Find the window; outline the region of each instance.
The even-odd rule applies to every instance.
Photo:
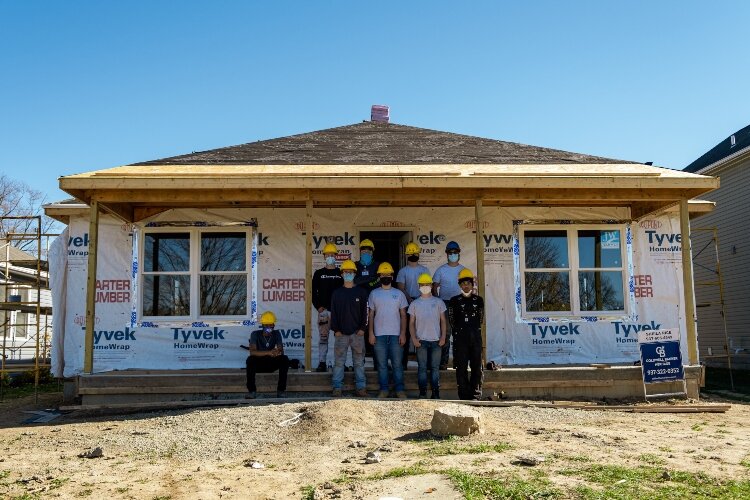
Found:
[[[626,309],[624,284],[628,282],[625,276],[626,267],[624,263],[626,254],[623,243],[624,227],[584,225],[572,226],[534,226],[519,227],[522,298],[523,314],[542,314],[546,316],[582,316],[598,314],[626,314]]]
[[[142,255],[143,268],[142,277],[142,313],[145,318],[190,319],[224,317],[243,318],[248,316],[249,278],[248,262],[250,237],[247,230],[182,228],[178,230],[162,229],[144,232]]]

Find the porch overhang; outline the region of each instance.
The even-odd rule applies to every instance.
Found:
[[[136,222],[172,208],[305,207],[310,200],[319,208],[363,206],[474,206],[477,199],[485,206],[614,206],[631,208],[631,219],[638,219],[673,206],[681,200],[689,200],[719,187],[719,179],[640,164],[516,165],[429,165],[133,165],[61,177],[60,188],[86,204],[97,201],[101,209],[130,222]]]

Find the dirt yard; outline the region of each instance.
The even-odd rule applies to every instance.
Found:
[[[138,499],[219,498],[454,498],[529,498],[533,497],[594,498],[613,495],[619,498],[687,497],[701,494],[740,499],[750,497],[750,405],[734,403],[727,413],[658,414],[523,407],[480,408],[485,432],[464,438],[436,440],[428,432],[433,409],[445,403],[429,401],[386,401],[343,399],[323,402],[205,408],[111,416],[71,413],[46,424],[23,424],[31,415],[21,411],[57,406],[60,396],[47,394],[35,405],[32,398],[1,402],[0,496],[7,498],[134,498]],[[103,456],[85,459],[78,456],[99,446]],[[365,456],[376,450],[382,461],[366,465]],[[521,465],[519,457],[540,461],[537,465]],[[701,405],[728,401],[704,400]]]

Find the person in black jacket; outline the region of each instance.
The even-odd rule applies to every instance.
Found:
[[[451,298],[448,304],[448,318],[454,333],[454,355],[456,363],[456,373],[459,399],[466,400],[480,400],[482,396],[483,368],[482,359],[482,335],[481,331],[484,314],[484,301],[481,297],[473,293],[474,281],[474,274],[468,269],[464,269],[459,272],[458,282],[461,289],[461,293]],[[467,368],[471,368],[471,378],[469,379]]]
[[[363,287],[355,286],[354,281],[357,267],[350,259],[342,263],[341,269],[344,285],[334,291],[331,300],[331,327],[334,332],[334,364],[332,380],[333,397],[338,397],[342,396],[342,387],[344,375],[344,365],[348,351],[351,349],[353,362],[356,388],[356,396],[367,397],[364,365],[365,343],[365,332],[367,328],[367,303],[368,293]]]
[[[322,251],[326,262],[325,266],[315,271],[312,281],[312,303],[318,313],[318,329],[319,335],[318,352],[319,362],[316,372],[327,372],[327,356],[329,344],[330,320],[330,306],[332,293],[344,283],[340,271],[336,266],[337,247],[329,242]]]
[[[368,295],[371,291],[380,286],[380,280],[377,271],[379,263],[374,260],[374,244],[370,239],[361,240],[360,247],[360,260],[356,262],[357,274],[354,284],[366,290]]]

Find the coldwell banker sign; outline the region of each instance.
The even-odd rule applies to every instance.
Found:
[[[684,380],[684,375],[680,350],[679,333],[671,328],[661,330],[642,330],[638,333],[644,383],[670,382]]]

